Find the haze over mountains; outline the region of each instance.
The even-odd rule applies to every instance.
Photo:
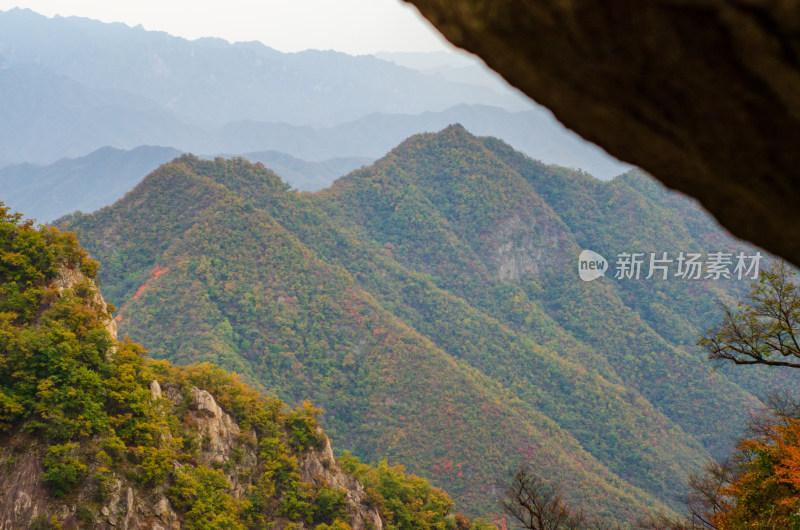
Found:
[[[113,203],[129,191],[149,173],[161,165],[177,157],[181,152],[171,148],[142,146],[129,151],[120,150],[108,147],[100,149],[86,156],[73,159],[62,159],[50,165],[18,164],[0,168],[0,182],[6,204],[40,222],[50,222],[66,214],[77,211],[91,212]],[[308,162],[277,151],[251,152],[243,155],[249,161],[262,163],[283,175],[285,180],[298,190],[316,190],[328,185],[337,177],[359,167],[371,163],[372,159],[364,157],[338,157],[318,162]]]
[[[115,201],[141,181],[142,175],[178,156],[180,152],[172,148],[150,147],[143,146],[128,152],[106,147],[87,156],[75,159],[63,159],[51,165],[41,166],[30,164],[13,165],[0,169],[0,181],[7,202],[17,210],[41,222],[49,222],[60,216],[77,210],[91,212]]]
[[[27,163],[47,166],[64,157],[79,158],[107,146],[130,151],[145,144],[207,155],[276,151],[309,162],[350,157],[376,159],[411,134],[438,130],[452,123],[461,123],[477,134],[498,136],[536,159],[589,171],[605,179],[622,172],[628,167],[563,128],[546,110],[528,101],[476,62],[459,57],[447,65],[435,53],[430,57],[387,55],[386,59],[318,51],[284,54],[257,43],[230,43],[217,39],[187,40],[120,24],[108,24],[74,17],[50,19],[27,10],[13,9],[0,15],[0,166]],[[299,184],[300,189],[319,189],[334,179],[330,178]]]
[[[577,254],[588,247],[610,257],[622,252],[756,252],[729,237],[694,203],[668,191],[637,171],[608,181],[533,161],[496,139],[475,137],[456,125],[438,133],[412,137],[371,166],[356,171],[315,195],[293,193],[272,172],[240,160],[204,161],[188,155],[158,169],[119,202],[96,213],[61,220],[103,264],[100,274],[106,296],[119,307],[119,326],[156,355],[181,363],[209,361],[246,375],[251,382],[293,404],[309,397],[326,410],[324,424],[337,442],[366,460],[387,457],[447,489],[467,513],[485,514],[497,509],[495,482],[518,463],[531,462],[542,475],[565,483],[569,499],[593,513],[624,522],[652,507],[676,508],[688,474],[708,458],[726,454],[749,413],[767,389],[797,389],[797,375],[783,372],[715,370],[695,347],[696,337],[717,319],[717,302],[741,295],[748,282],[668,279],[579,281],[576,269]]]
[[[285,122],[300,125],[330,125],[347,121],[374,112],[399,113],[417,113],[428,110],[444,110],[456,102],[493,104],[517,110],[530,106],[518,93],[509,90],[504,93],[483,86],[450,82],[370,56],[350,56],[339,52],[310,50],[298,53],[282,53],[256,42],[230,44],[226,40],[208,38],[192,41],[121,24],[108,24],[76,17],[48,19],[25,9],[5,12],[0,19],[3,56],[12,63],[39,65],[91,88],[119,90],[144,97],[187,122],[219,125],[242,120]]]

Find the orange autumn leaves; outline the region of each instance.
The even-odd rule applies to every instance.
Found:
[[[139,287],[133,296],[133,300],[139,298],[152,284],[156,279],[169,271],[170,267],[162,267],[156,264],[150,272],[150,274],[146,281]],[[123,314],[124,306],[113,319],[119,324],[123,318]]]
[[[169,267],[160,267],[157,263],[151,271],[150,276],[146,282],[140,286],[136,292],[133,297],[134,299],[140,297],[145,291],[152,283],[155,279],[169,271]]]
[[[800,528],[800,420],[792,418],[781,418],[777,425],[773,425],[754,438],[743,440],[736,455],[739,470],[730,484],[721,488],[720,493],[725,500],[722,504],[723,510],[709,517],[718,529],[729,529],[747,527],[770,528]]]
[[[777,440],[779,449],[786,455],[780,462],[781,467],[776,469],[776,474],[780,479],[780,481],[791,485],[796,492],[800,490],[800,421],[792,419],[787,427],[780,428],[784,433],[784,437]],[[792,503],[795,507],[800,501],[795,498]]]

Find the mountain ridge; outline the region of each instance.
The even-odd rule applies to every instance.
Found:
[[[416,374],[417,379],[421,377],[420,367],[431,366],[421,373],[431,372],[430,373],[438,372],[444,369],[443,367],[450,366],[444,371],[453,373],[452,377],[456,377],[456,374],[462,373],[465,375],[457,377],[467,377],[461,383],[453,384],[451,388],[457,388],[462,387],[475,389],[469,391],[468,395],[474,395],[477,390],[482,386],[486,384],[490,384],[493,391],[485,394],[486,390],[481,390],[478,395],[483,395],[482,401],[488,400],[488,403],[495,403],[495,398],[489,399],[490,395],[497,392],[502,392],[501,388],[492,382],[485,382],[478,386],[471,381],[474,376],[471,369],[464,371],[466,367],[461,367],[459,362],[453,365],[453,361],[450,357],[439,352],[425,339],[421,337],[414,338],[414,333],[407,338],[402,338],[400,344],[406,344],[402,349],[406,356],[420,347],[413,345],[423,339],[422,351],[427,352],[424,356],[420,357],[421,352],[413,355],[412,359],[406,358],[402,361],[402,365],[407,367],[399,372],[397,367],[390,371],[398,375],[390,377],[387,382],[382,382],[384,378],[376,379],[374,375],[368,376],[366,380],[357,385],[361,390],[356,391],[356,395],[366,392],[370,395],[378,395],[391,396],[395,394],[395,391],[389,391],[385,384],[390,381],[395,385],[401,384],[406,385],[411,385],[412,390],[406,390],[403,394],[411,394],[418,393],[422,391],[419,386],[419,381],[412,383],[405,377],[399,377],[403,372],[410,371]],[[406,402],[403,406],[397,400],[381,398],[380,402],[375,402],[374,399],[370,399],[368,408],[366,405],[357,406],[350,398],[348,406],[344,407],[339,406],[334,409],[330,403],[322,405],[329,410],[328,417],[330,418],[332,414],[343,414],[358,418],[355,411],[362,411],[357,414],[367,414],[364,418],[365,423],[361,423],[361,427],[355,430],[351,427],[349,431],[351,433],[343,439],[343,433],[348,431],[343,431],[339,430],[335,435],[338,439],[343,441],[347,438],[351,437],[353,433],[359,433],[359,437],[363,440],[373,440],[367,444],[369,448],[366,453],[356,453],[366,455],[373,454],[377,447],[396,447],[401,450],[402,446],[397,446],[397,441],[388,445],[382,444],[376,444],[378,439],[385,438],[386,435],[375,433],[371,435],[367,434],[375,431],[376,425],[369,419],[375,413],[366,412],[373,408],[382,409],[395,409],[399,406],[407,410],[405,413],[397,413],[408,419],[421,413],[417,410],[416,414],[411,412],[414,408],[409,409],[408,407],[418,407],[418,404]],[[121,310],[122,318],[122,323],[124,323],[130,318],[135,318],[136,309],[141,303],[147,303],[148,297],[160,297],[163,288],[184,293],[179,295],[183,299],[206,299],[206,295],[201,294],[197,291],[198,287],[202,290],[201,284],[194,282],[184,283],[180,279],[186,272],[177,272],[171,268],[169,273],[159,277],[148,289],[141,297],[137,298],[134,303],[125,307]],[[240,359],[231,356],[231,344],[226,348],[224,345],[219,343],[220,339],[223,341],[232,341],[234,344],[236,341],[229,331],[222,331],[227,327],[223,323],[223,328],[209,336],[210,342],[206,342],[205,339],[199,344],[205,344],[205,346],[192,346],[187,348],[188,345],[179,347],[181,352],[177,354],[177,359],[187,360],[195,355],[191,352],[198,350],[206,352],[212,352],[217,351],[218,357],[204,357],[209,360],[213,359],[221,364],[231,366],[236,366],[239,373],[252,374],[252,369],[248,370],[245,369],[248,361],[252,364],[253,360],[247,361],[244,365]],[[195,214],[202,218],[201,227],[210,222],[214,227],[213,231],[217,234],[217,239],[221,240],[225,240],[227,235],[226,232],[230,231],[231,237],[240,237],[233,234],[248,234],[248,238],[252,237],[256,233],[262,234],[268,231],[267,225],[258,224],[259,228],[256,230],[246,230],[238,226],[236,230],[224,226],[225,223],[238,223],[242,221],[232,221],[235,219],[240,219],[240,215],[235,215],[230,208],[241,208],[245,206],[235,201],[232,202],[222,210],[215,209],[214,213],[210,218],[208,214],[201,215],[199,211]],[[178,261],[186,262],[185,257],[179,258],[177,256],[184,256],[185,249],[192,249],[192,251],[201,255],[214,255],[214,252],[208,252],[208,246],[211,242],[204,238],[203,242],[197,239],[201,234],[205,234],[208,229],[200,229],[190,228],[188,232],[181,238],[183,242],[179,245],[180,249],[176,248],[168,250],[164,257],[164,265]],[[349,283],[348,277],[350,275],[343,271],[337,274],[332,271],[321,274],[326,278],[325,282],[326,288],[321,285],[314,287],[310,287],[315,285],[314,281],[310,281],[308,274],[301,269],[296,271],[296,274],[308,279],[303,282],[303,290],[312,289],[313,293],[315,288],[322,290],[318,296],[322,296],[322,300],[328,300],[329,295],[323,295],[322,293],[328,292],[335,287],[331,287],[344,281],[347,286]],[[474,450],[467,449],[468,445],[464,445],[463,437],[466,432],[472,432],[471,437],[476,436],[478,430],[475,423],[478,418],[471,418],[469,421],[473,427],[464,431],[462,427],[452,433],[454,437],[448,442],[429,437],[430,433],[425,434],[426,444],[429,448],[444,446],[442,445],[456,444],[456,439],[460,440],[458,443],[461,447],[464,454],[472,454]],[[256,302],[256,304],[264,303],[267,299],[274,300],[278,300],[277,304],[277,308],[286,307],[286,304],[290,304],[289,308],[302,302],[298,301],[291,301],[294,297],[286,293],[277,286],[283,283],[280,279],[273,276],[269,283],[269,291],[262,296],[256,297],[262,302]],[[360,339],[355,342],[353,353],[360,350],[364,353],[354,359],[357,367],[360,363],[366,362],[362,356],[366,353],[367,344],[370,344],[369,349],[380,351],[382,356],[389,355],[391,350],[386,350],[382,343],[385,340],[382,333],[378,333],[378,335],[365,339],[367,342],[362,343]],[[265,248],[272,248],[277,253],[282,256],[286,256],[287,251],[290,256],[294,256],[296,252],[307,255],[308,250],[302,250],[299,246],[297,251],[283,250],[285,244],[289,244],[292,249],[294,244],[287,243],[293,239],[290,237],[288,241],[280,244],[275,240],[270,240],[271,242],[267,244],[257,244],[255,241],[247,239],[242,242],[245,248],[252,248],[256,249]],[[216,314],[220,311],[227,315],[221,322],[232,318],[234,314],[229,311],[235,306],[230,304],[236,304],[237,309],[236,312],[241,315],[246,314],[253,310],[249,308],[249,304],[243,305],[241,301],[235,302],[232,300],[227,300],[226,296],[217,301],[215,305],[218,309],[215,309],[207,315]],[[389,336],[396,334],[404,337],[412,331],[389,315],[381,311],[377,314],[385,314],[376,324],[378,329],[389,326],[387,329],[394,329],[395,331],[389,332]],[[282,374],[280,371],[273,371],[279,367],[277,364],[271,373],[270,378],[277,378],[276,381],[284,381],[289,374],[294,374],[290,376],[295,378],[299,386],[310,389],[315,387],[311,380],[303,384],[299,384],[306,378],[297,371],[297,368],[291,369],[292,363],[287,364],[283,364],[284,368],[281,370],[290,370],[290,372]],[[163,316],[154,315],[146,319],[149,324],[143,324],[147,326],[160,322],[164,322],[167,326],[164,331],[171,329],[173,325],[178,328],[183,328],[187,326],[196,326],[197,323],[193,324],[181,317],[178,321],[173,324],[166,324],[174,319],[167,317],[165,313]],[[614,475],[607,475],[607,471],[602,471],[602,466],[598,467],[596,463],[590,465],[595,470],[594,473],[599,473],[607,476],[601,482],[607,482],[609,486],[602,487],[604,490],[611,487],[611,491],[617,491],[618,486],[614,485],[618,479],[612,477]],[[363,303],[368,310],[367,314],[374,311],[379,311],[378,307],[374,306],[370,296],[366,294],[358,295],[363,301],[359,303],[356,307],[363,307],[358,313],[364,315]],[[547,439],[553,435],[533,435],[534,432],[541,432],[542,427],[538,427],[527,435],[524,435],[528,441],[523,443],[522,446],[532,444],[537,447],[540,442],[536,442],[537,439]],[[225,253],[234,258],[237,264],[244,263],[250,263],[249,258],[246,262],[242,254],[242,249],[238,246],[235,248],[229,246]],[[521,424],[530,426],[523,428],[523,432],[527,429],[532,429],[530,417],[537,417],[534,411],[529,409],[524,413],[514,411],[511,417],[515,417],[519,418],[527,416],[530,418]],[[441,385],[441,382],[434,383],[427,375],[425,379],[432,388],[424,393],[434,392],[430,395],[447,395],[449,391],[435,391],[433,390]],[[510,427],[520,421],[518,419],[509,424],[507,420],[501,420],[498,425],[502,430],[511,433],[519,430],[519,427],[514,427],[509,431]],[[203,275],[213,272],[205,268],[200,269],[203,260],[201,257],[199,262],[195,265],[187,263],[181,267],[188,267],[197,271],[195,275],[204,269]],[[268,266],[265,262],[257,266],[252,265],[246,268],[254,271],[263,270],[277,270],[274,265]],[[544,432],[554,429],[559,432],[559,428],[548,420],[543,417],[536,422],[544,422],[543,426],[548,426]],[[470,495],[471,502],[475,503],[479,506],[487,506],[486,501],[479,501],[480,496],[476,497],[477,490]],[[492,461],[495,466],[502,466],[502,460],[497,460],[497,455],[503,452],[502,449],[499,453],[495,450],[489,452],[492,456]],[[439,423],[452,425],[456,418],[446,413]],[[389,450],[388,454],[392,455],[396,458],[401,459],[404,454],[411,454],[407,452],[410,448],[397,452],[394,450]],[[393,354],[389,359],[384,360],[380,357],[374,358],[370,356],[368,358],[370,364],[387,362],[391,359],[395,359]],[[213,167],[215,164],[219,165],[222,161],[211,162],[193,161],[189,159],[189,163],[193,165],[204,165],[209,164]],[[439,467],[441,473],[450,474],[443,469],[449,469],[453,464],[447,464],[449,458],[435,465],[441,466],[446,465],[447,467],[443,468]],[[170,346],[162,343],[162,347],[158,348],[152,350],[155,355],[161,355],[165,346],[168,350]],[[457,406],[449,406],[443,407],[445,411],[450,410],[464,410],[464,404]],[[537,450],[546,454],[550,454],[554,450],[548,446],[543,446]],[[471,474],[477,471],[470,471],[471,467],[464,467],[462,471],[453,471],[454,474],[462,473],[467,474]],[[341,367],[346,369],[342,374],[346,374],[349,370],[346,368],[351,361],[347,361],[347,354],[340,362],[345,362]],[[170,278],[178,278],[179,283],[166,287],[164,282],[168,282]],[[484,440],[481,445],[483,447],[489,447],[497,442],[490,442],[489,439],[481,438]],[[576,450],[580,454],[580,450],[574,442],[567,442],[569,436],[563,441]],[[253,278],[247,282],[250,285],[266,285]],[[252,177],[252,172],[258,170],[250,166],[245,166],[246,172]],[[337,394],[346,395],[354,390],[341,389]],[[484,460],[488,459],[488,454],[479,453],[475,456]],[[202,283],[213,285],[217,283],[217,280],[212,280],[209,278]],[[240,180],[237,183],[253,185],[252,179],[248,178],[245,182]],[[352,379],[353,376],[347,376],[347,381],[351,381],[353,385],[356,381],[360,381],[360,377],[357,379]],[[120,256],[124,256],[127,252],[123,249],[118,247],[117,250]],[[584,476],[585,472],[575,468],[576,476]],[[279,234],[285,234],[284,230],[274,225],[273,232],[276,228]],[[419,433],[415,436],[422,436],[423,431],[419,431],[419,427],[414,427],[414,432]],[[252,295],[242,293],[242,295],[237,297],[237,300],[241,300],[243,296],[248,298]],[[171,170],[184,174],[185,169],[178,169],[177,167]],[[154,234],[152,240],[157,241],[161,240],[161,236]],[[434,413],[431,411],[418,417],[422,418]],[[522,433],[512,435],[511,439],[521,437]],[[562,459],[554,456],[547,459],[554,461]],[[270,177],[273,181],[273,186],[277,185],[276,177]],[[500,414],[498,409],[499,418],[503,418],[508,412]],[[488,410],[493,410],[499,405],[493,404]],[[205,327],[211,325],[214,319],[212,318],[211,322],[202,325]],[[305,359],[302,363],[307,363],[312,362],[312,359]],[[619,491],[613,495],[615,498],[623,493]],[[221,176],[227,173],[223,166],[217,166],[225,172]],[[267,192],[267,189],[257,185],[263,192]],[[326,311],[330,314],[333,309],[330,306]],[[384,323],[378,325],[378,322],[388,318]],[[232,326],[239,327],[236,322],[232,321]],[[343,300],[347,300],[352,295],[346,295]],[[381,412],[380,417],[385,418],[385,412]],[[188,202],[195,204],[194,199],[189,199]],[[136,283],[130,284],[130,289],[134,288]],[[630,498],[628,494],[623,494],[623,498]],[[400,357],[391,362],[400,362]],[[598,478],[588,479],[593,482],[598,480]],[[249,354],[244,354],[243,358],[249,358]],[[488,488],[492,481],[488,481],[488,484],[484,482]],[[306,263],[309,257],[299,263]],[[426,360],[427,356],[431,356],[431,361]],[[179,191],[182,197],[186,192]],[[208,196],[208,192],[201,194],[204,196]],[[358,330],[364,324],[356,326]],[[594,460],[587,455],[586,457],[591,461]],[[565,462],[565,465],[573,466],[575,464],[569,464]],[[248,195],[252,196],[251,191],[247,191]],[[645,504],[656,501],[648,500]],[[214,305],[205,310],[210,311]],[[280,332],[279,334],[276,329],[277,337],[280,337]],[[278,191],[278,199],[282,194]],[[124,236],[124,240],[128,240],[128,236]],[[255,379],[252,375],[248,375],[251,379]],[[218,294],[213,297],[217,298],[221,295]],[[254,335],[252,340],[258,340]],[[432,364],[433,359],[439,359]],[[162,194],[154,190],[153,193]],[[500,410],[508,406],[505,404]],[[317,260],[312,259],[311,264]],[[412,428],[413,423],[407,427]],[[640,496],[643,494],[639,493],[635,496]],[[156,175],[151,175],[151,180]],[[208,183],[203,185],[206,186],[211,185]],[[232,274],[230,271],[224,274]],[[218,338],[212,340],[212,336]],[[343,390],[346,394],[340,394]],[[449,451],[443,448],[439,450]],[[490,492],[492,488],[485,490]],[[406,364],[411,362],[415,359],[412,364]],[[207,182],[205,178],[201,181]],[[301,298],[307,296],[309,296],[304,294]],[[337,281],[332,278],[339,278]],[[343,277],[338,275],[343,273]],[[352,309],[347,309],[347,311],[352,311]],[[372,335],[372,331],[367,336]],[[280,302],[281,298],[285,301]],[[225,310],[226,305],[229,309]],[[143,272],[149,272],[149,269]],[[105,283],[108,284],[108,278]],[[207,305],[208,301],[203,303]],[[373,307],[372,310],[367,308]],[[152,184],[152,180],[148,183]],[[218,189],[215,185],[214,189]],[[134,202],[138,202],[137,198]],[[202,249],[206,249],[205,253]],[[332,299],[330,303],[334,303]],[[310,313],[310,315],[318,313]],[[316,319],[319,317],[311,317]],[[328,340],[332,340],[331,336]],[[266,193],[261,194],[266,196]],[[141,224],[141,221],[136,222]],[[354,286],[349,289],[354,289]],[[357,291],[352,292],[357,294]],[[321,362],[324,362],[320,357]],[[505,424],[505,427],[500,427]],[[103,216],[101,211],[101,218]],[[265,379],[269,381],[272,379]],[[337,269],[341,270],[338,266]],[[298,390],[297,392],[303,392]],[[211,274],[216,275],[216,273]]]
[[[533,458],[543,472],[567,484],[571,498],[603,515],[630,523],[632,514],[660,502],[675,507],[687,474],[712,455],[724,454],[759,392],[771,386],[793,387],[793,377],[770,379],[764,371],[733,380],[725,369],[714,372],[688,341],[714,313],[714,301],[734,296],[742,286],[731,283],[628,283],[610,278],[590,284],[578,281],[574,265],[582,243],[595,239],[601,252],[651,245],[704,250],[683,226],[682,214],[703,215],[695,205],[665,200],[663,193],[637,191],[648,178],[637,172],[604,184],[580,173],[530,160],[496,139],[475,137],[459,126],[412,137],[372,165],[355,171],[314,195],[293,193],[271,172],[240,159],[205,161],[187,155],[153,173],[122,201],[95,214],[69,217],[58,224],[78,232],[93,254],[104,258],[103,283],[122,311],[121,327],[135,336],[148,334],[152,353],[187,363],[203,351],[206,359],[234,368],[290,402],[311,394],[326,410],[326,424],[343,445],[368,460],[378,447],[451,492],[462,509],[484,514],[495,505],[487,496],[501,468]],[[637,221],[618,235],[608,233],[604,219],[630,214]],[[133,296],[155,268],[170,270],[154,279],[140,297]],[[448,443],[435,437],[447,425]],[[177,340],[176,329],[193,329]],[[630,303],[637,295],[647,303]]]
[[[395,112],[418,112],[451,106],[453,99],[470,103],[501,101],[507,96],[490,89],[433,79],[413,70],[369,56],[350,56],[340,52],[310,51],[284,54],[259,43],[229,43],[222,39],[207,38],[194,41],[120,24],[107,24],[78,17],[47,18],[28,10],[16,9],[0,13],[0,44],[7,60],[20,63],[38,63],[88,86],[98,88],[119,88],[148,97],[183,119],[196,120],[201,115],[206,123],[219,125],[236,120],[256,118],[261,121],[285,121],[297,124],[331,124],[379,110]],[[342,83],[343,79],[358,79],[354,88]],[[192,94],[181,91],[180,86],[194,86]],[[297,105],[297,96],[302,94],[303,105]],[[360,72],[358,77],[346,74],[354,70]],[[337,105],[325,104],[333,96]],[[69,60],[81,56],[83,61]],[[324,90],[314,89],[321,83]]]

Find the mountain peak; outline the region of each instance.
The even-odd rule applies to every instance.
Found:
[[[440,133],[445,134],[461,134],[469,136],[473,136],[462,124],[458,123],[453,123],[441,131]]]
[[[459,123],[453,123],[436,132],[430,132],[417,134],[408,138],[389,153],[400,156],[407,156],[411,155],[416,157],[415,152],[424,152],[431,148],[435,149],[430,154],[438,157],[437,150],[443,148],[449,148],[464,147],[468,145],[476,146],[479,142],[479,137],[472,134],[465,127]]]

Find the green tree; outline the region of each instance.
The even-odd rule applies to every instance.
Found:
[[[737,365],[759,364],[773,366],[800,367],[800,291],[797,284],[793,283],[796,274],[783,262],[779,262],[766,271],[762,271],[744,301],[738,302],[735,307],[723,305],[724,317],[720,326],[709,329],[698,343],[708,351],[710,360],[731,361]]]
[[[70,443],[62,445],[55,445],[48,448],[43,462],[45,470],[41,478],[48,486],[56,497],[63,497],[73,489],[82,479],[88,467],[75,456],[78,447],[78,443]]]

